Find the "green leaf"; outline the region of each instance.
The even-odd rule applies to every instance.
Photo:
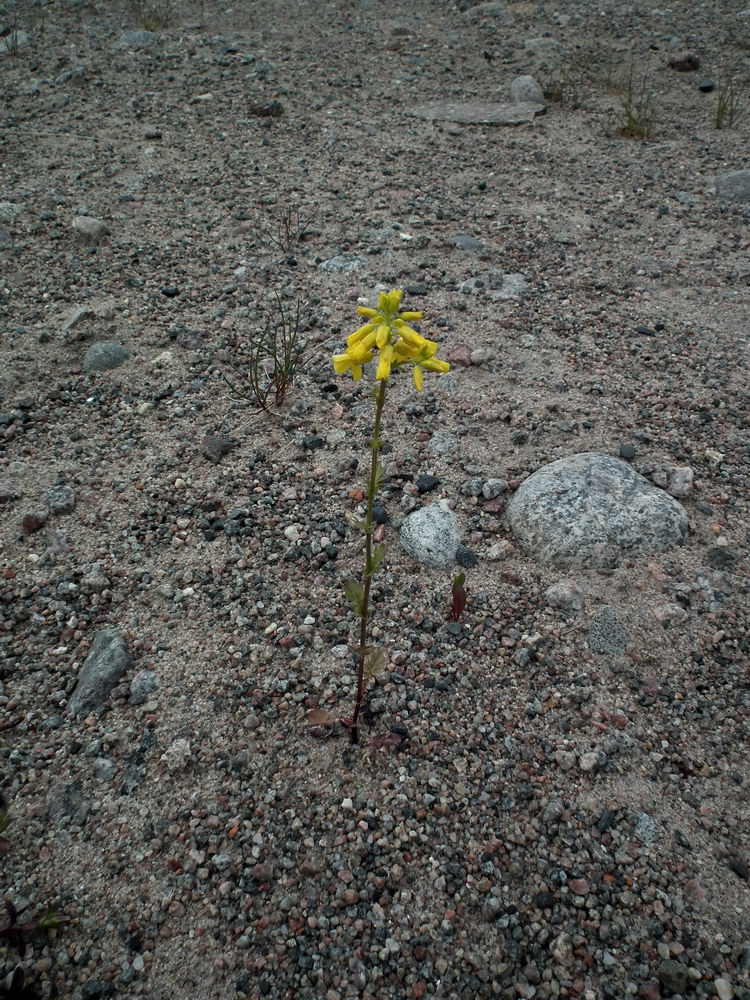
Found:
[[[378,489],[382,480],[384,474],[384,470],[382,465],[378,462],[375,467],[374,472],[372,488],[374,494]]]
[[[58,929],[61,924],[61,920],[57,916],[53,910],[47,910],[46,915],[37,922],[37,929],[42,930],[47,930]]]
[[[372,529],[372,526],[367,524],[367,522],[357,518],[351,516],[349,520],[355,526],[362,530],[364,534],[369,534]]]
[[[362,585],[354,580],[348,580],[344,585],[344,591],[351,604],[354,611],[359,617],[363,617],[363,611],[364,593]]]
[[[365,576],[371,577],[377,570],[380,564],[383,560],[386,554],[386,547],[382,545],[379,545],[375,547],[369,560],[368,560],[365,572]]]
[[[465,575],[462,571],[453,581],[452,585],[452,589],[462,586],[465,582]]]
[[[365,674],[370,678],[375,676],[381,672],[385,666],[385,655],[382,649],[368,646],[364,662],[364,666]]]

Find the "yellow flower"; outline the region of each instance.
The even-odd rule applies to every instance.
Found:
[[[375,379],[379,381],[385,380],[389,377],[394,353],[394,349],[391,344],[387,344],[379,351],[378,358],[378,365],[376,370]]]
[[[348,336],[346,340],[348,347],[350,347],[364,339],[374,328],[371,323],[367,323]]]
[[[373,359],[376,349],[378,360],[375,379],[381,382],[389,378],[393,367],[398,368],[408,364],[412,364],[412,377],[415,388],[421,390],[423,382],[423,371],[444,372],[449,370],[448,363],[435,358],[438,344],[427,339],[407,324],[421,321],[422,312],[410,311],[398,312],[404,292],[398,288],[387,292],[380,292],[376,309],[358,305],[357,312],[368,321],[346,338],[347,349],[345,353],[333,356],[334,370],[340,374],[350,370],[355,381],[361,377],[363,366]]]
[[[421,363],[423,368],[427,371],[442,373],[447,373],[450,369],[450,365],[446,362],[438,359],[430,358]]]
[[[377,327],[376,336],[376,344],[379,350],[382,350],[390,340],[391,331],[390,327],[386,322]]]
[[[354,381],[358,381],[362,375],[362,367],[353,360],[349,353],[333,355],[333,363],[334,369],[338,374],[342,374],[351,369],[352,374]]]

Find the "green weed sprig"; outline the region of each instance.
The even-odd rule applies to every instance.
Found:
[[[621,77],[611,79],[612,85],[620,104],[614,113],[614,118],[621,135],[631,138],[648,139],[653,133],[657,115],[654,95],[651,89],[648,71],[640,79],[636,79],[634,62],[632,58]]]
[[[717,90],[717,101],[714,122],[716,129],[731,128],[742,114],[740,109],[745,97],[745,90],[734,77],[729,76],[725,79],[720,80]]]
[[[297,300],[295,312],[287,315],[280,295],[276,293],[276,316],[268,319],[261,333],[250,339],[248,363],[241,368],[237,365],[231,364],[236,380],[233,384],[222,371],[222,376],[234,393],[249,400],[258,408],[257,413],[281,406],[295,379],[304,357],[306,344],[300,333],[301,303]]]

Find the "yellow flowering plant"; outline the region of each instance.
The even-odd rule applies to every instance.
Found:
[[[367,321],[346,338],[346,351],[333,356],[333,367],[338,374],[350,373],[355,382],[362,377],[364,367],[371,362],[376,362],[375,381],[380,384],[374,388],[375,414],[373,433],[370,441],[371,457],[365,521],[353,521],[365,534],[365,553],[362,583],[350,579],[345,586],[345,592],[360,620],[357,683],[353,716],[342,721],[350,728],[352,744],[358,742],[358,722],[363,703],[367,680],[379,672],[385,661],[383,651],[367,644],[367,628],[371,582],[385,555],[385,546],[373,544],[374,538],[373,503],[384,472],[377,456],[382,446],[380,431],[388,381],[395,374],[410,367],[414,388],[422,390],[424,372],[448,372],[449,364],[436,357],[437,343],[427,339],[409,325],[422,319],[421,312],[399,311],[403,294],[402,289],[379,293],[377,308],[358,306],[358,313]],[[312,724],[320,725],[331,720],[327,713],[317,711],[310,714]]]

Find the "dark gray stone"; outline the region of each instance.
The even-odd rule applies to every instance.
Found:
[[[56,822],[71,821],[80,826],[85,822],[90,810],[90,802],[84,798],[82,789],[79,783],[74,781],[64,784],[60,781],[56,781],[51,785],[47,798],[47,815],[49,819]]]
[[[671,996],[675,994],[681,994],[685,992],[688,982],[688,971],[686,966],[680,962],[674,959],[667,959],[660,964],[657,972],[659,981],[666,996]]]
[[[421,474],[416,481],[417,488],[420,494],[431,491],[440,485],[440,481],[438,477],[428,474]]]
[[[105,703],[112,690],[131,665],[132,658],[120,633],[113,629],[108,629],[97,632],[89,654],[80,672],[77,684],[69,701],[67,709],[68,713],[77,715],[89,712]]]
[[[603,606],[596,613],[591,624],[589,634],[589,646],[593,652],[605,655],[618,656],[625,652],[628,642],[628,636],[613,609],[609,606]]]
[[[456,557],[460,542],[457,519],[445,500],[439,500],[410,514],[405,518],[400,531],[400,542],[403,549],[418,562],[424,565],[439,568],[455,565]]]
[[[129,703],[136,705],[143,704],[148,700],[150,695],[159,690],[160,682],[158,675],[152,670],[144,669],[137,672],[131,681]]]
[[[222,435],[207,435],[202,439],[201,446],[201,453],[212,462],[217,464],[239,444],[236,440]]]
[[[45,499],[49,512],[53,515],[59,515],[71,513],[74,509],[75,505],[75,491],[70,487],[59,485],[53,487],[46,491],[45,495]]]
[[[87,351],[84,360],[84,369],[89,372],[96,371],[105,371],[117,368],[130,358],[130,351],[121,344],[114,342],[101,342],[92,345]]]
[[[583,453],[559,460],[541,468],[522,483],[508,505],[508,518],[513,534],[527,553],[541,561],[568,568],[612,568],[626,556],[662,552],[684,542],[689,532],[688,517],[683,507],[673,498],[647,481],[622,460],[599,453]]]

